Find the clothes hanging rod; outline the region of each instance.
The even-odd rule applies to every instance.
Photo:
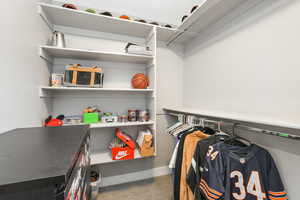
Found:
[[[289,139],[300,140],[300,135],[291,134],[289,133],[281,132],[270,130],[258,128],[250,126],[244,125],[241,123],[233,123],[236,128],[241,128],[241,129],[253,132],[256,132],[268,135],[270,135],[285,138]],[[177,114],[170,112],[168,112],[168,114],[173,116],[177,116],[177,117],[181,115],[188,116],[196,116],[196,117],[196,118],[205,120],[206,122],[221,123],[225,123],[228,121],[234,121],[232,120],[227,119],[226,122],[222,121],[222,120],[220,121],[208,120],[204,117],[197,117],[198,115],[194,114]],[[216,116],[215,118],[217,118]]]
[[[236,128],[243,128],[241,129],[253,132],[257,132],[268,135],[276,136],[290,139],[299,140],[300,140],[300,136],[298,135],[296,135],[288,133],[274,131],[270,130],[262,129],[254,127],[244,125],[240,124],[238,124],[237,123]]]
[[[217,119],[225,121],[229,121],[240,122],[244,124],[246,123],[259,124],[284,128],[295,129],[300,130],[300,123],[293,123],[286,121],[276,121],[269,119],[264,119],[249,117],[238,114],[220,112],[212,111],[198,110],[193,108],[185,107],[167,107],[162,109],[167,113],[169,112],[178,113],[188,114],[196,116],[201,116],[206,117],[212,119]]]

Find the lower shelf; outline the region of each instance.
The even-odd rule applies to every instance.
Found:
[[[124,161],[127,161],[125,160],[112,160],[111,153],[110,151],[97,150],[93,150],[95,151],[92,151],[91,160],[91,165],[103,164],[108,163]],[[134,160],[139,159],[145,158],[147,157],[142,157],[137,149],[135,151],[135,156]]]

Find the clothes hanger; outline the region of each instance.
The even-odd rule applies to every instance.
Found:
[[[176,123],[168,128],[167,131],[169,133],[173,130],[175,129],[184,123],[184,121],[183,116],[179,115],[177,116],[178,118],[177,119],[177,123]]]
[[[229,136],[229,135],[221,130],[221,122],[217,122],[217,130],[216,135],[220,135]]]
[[[231,137],[226,140],[225,141],[226,144],[229,144],[237,146],[251,146],[252,144],[252,142],[251,141],[237,135],[235,133],[236,126],[240,125],[238,124],[240,123],[234,123],[232,127],[232,137]]]
[[[218,125],[217,130],[217,131],[215,135],[218,136],[217,139],[217,140],[222,141],[224,141],[230,137],[229,134],[228,134],[221,130],[221,122],[217,122],[217,127]]]
[[[206,127],[205,124],[205,119],[201,119],[200,122],[201,120],[202,130],[201,131],[206,134],[209,135],[213,135],[217,132],[216,131],[209,127]]]
[[[181,133],[188,131],[190,131],[190,129],[193,129],[193,126],[188,124],[184,124],[182,125],[175,130],[172,134],[174,137],[178,137]]]
[[[169,133],[169,134],[174,136],[174,132],[175,132],[179,129],[181,129],[184,124],[185,126],[185,116],[181,114],[180,114],[176,117],[178,117],[177,121],[178,119],[177,123],[176,123],[167,129],[167,133]]]

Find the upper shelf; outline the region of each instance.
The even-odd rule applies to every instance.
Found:
[[[85,11],[75,10],[65,8],[55,5],[43,3],[39,3],[39,13],[50,26],[57,25],[61,26],[65,26],[96,31],[104,32],[108,33],[119,34],[136,37],[146,38],[154,27],[157,27],[157,36],[158,40],[163,41],[168,41],[173,34],[178,30],[164,27],[156,26],[150,24],[142,23],[134,21],[121,19],[115,17],[111,17],[97,14],[89,13]]]
[[[198,36],[205,30],[209,29],[213,25],[222,20],[221,26],[233,20],[238,18],[248,10],[264,1],[262,0],[202,0],[197,9],[187,18],[185,20],[178,28],[179,31],[174,34],[168,42],[169,44],[174,42],[178,43],[187,44],[189,43]],[[231,15],[227,18],[225,17]]]
[[[41,57],[48,60],[52,62],[54,57],[55,58],[68,58],[73,59],[94,60],[101,61],[122,62],[128,63],[145,64],[149,64],[153,58],[153,56],[136,55],[132,54],[122,53],[116,53],[100,51],[84,50],[80,49],[64,48],[60,48],[49,46],[41,46]]]

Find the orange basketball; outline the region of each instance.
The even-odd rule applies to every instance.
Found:
[[[140,74],[135,74],[133,77],[131,83],[132,81],[132,87],[136,89],[146,89],[149,85],[149,80],[147,76],[145,74],[139,73]]]

